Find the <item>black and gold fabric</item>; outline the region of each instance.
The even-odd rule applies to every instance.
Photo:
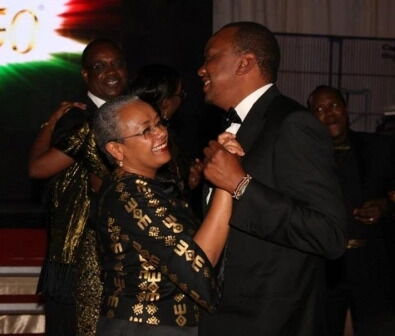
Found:
[[[98,317],[101,297],[101,283],[99,265],[97,261],[95,232],[87,226],[90,214],[92,200],[96,197],[90,186],[89,181],[90,173],[100,178],[108,174],[108,170],[96,145],[90,123],[93,114],[97,109],[90,100],[87,110],[72,109],[63,116],[57,123],[52,139],[52,146],[74,159],[74,163],[63,171],[52,178],[48,186],[47,200],[49,236],[48,243],[48,253],[40,278],[39,291],[47,298],[63,304],[75,305],[77,319],[76,319],[78,335],[94,336]]]
[[[104,188],[99,203],[97,225],[99,246],[102,257],[102,264],[104,275],[104,295],[101,314],[109,318],[119,319],[146,325],[163,325],[185,327],[197,326],[199,318],[199,306],[212,311],[219,298],[220,291],[213,268],[205,254],[193,240],[193,236],[199,224],[186,202],[177,197],[176,187],[173,183],[159,178],[151,179],[133,174],[115,172]]]

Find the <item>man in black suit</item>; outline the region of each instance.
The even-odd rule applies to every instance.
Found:
[[[235,198],[228,243],[224,255],[224,288],[222,300],[214,314],[204,316],[199,331],[201,335],[261,335],[270,336],[284,335],[317,336],[323,328],[325,275],[325,258],[336,258],[344,253],[346,242],[346,218],[340,188],[335,175],[330,137],[321,124],[298,103],[282,95],[275,86],[280,57],[279,46],[273,34],[265,26],[250,22],[239,22],[226,25],[211,37],[205,48],[205,61],[198,73],[203,82],[206,101],[227,110],[233,106],[241,120],[241,126],[233,122],[227,131],[236,132],[238,140],[246,152],[241,161],[233,155],[226,152],[219,143],[212,141],[205,150],[205,176],[211,183],[232,193]]]
[[[351,311],[353,328],[356,335],[371,335],[376,334],[382,336],[394,334],[394,317],[391,310],[390,291],[390,270],[383,232],[389,219],[385,215],[388,206],[387,193],[392,184],[394,177],[393,167],[391,161],[391,149],[389,140],[377,134],[362,132],[355,132],[349,128],[348,116],[346,102],[339,90],[328,86],[319,86],[310,95],[308,101],[309,109],[328,129],[332,138],[337,172],[341,183],[345,204],[348,214],[348,241],[346,253],[339,259],[328,261],[327,265],[328,285],[327,316],[327,327],[325,335],[336,336],[343,336],[347,309]]]

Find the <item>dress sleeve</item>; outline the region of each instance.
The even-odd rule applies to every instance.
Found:
[[[83,145],[90,130],[88,122],[84,121],[85,119],[81,114],[82,112],[77,109],[72,109],[63,116],[57,123],[51,140],[52,146],[66,154],[74,159],[78,159],[78,153],[80,152]]]
[[[107,232],[120,231],[119,240],[115,240],[112,246],[113,253],[127,256],[121,261],[122,267],[128,267],[128,254],[132,258],[136,253],[159,271],[196,302],[208,310],[212,310],[218,299],[218,287],[214,275],[213,267],[203,251],[193,240],[194,229],[192,220],[187,209],[183,207],[179,201],[168,199],[165,194],[153,190],[146,181],[137,179],[132,186],[119,183],[114,193],[107,198],[105,208],[109,210],[107,218]]]
[[[89,131],[85,136],[85,142],[81,145],[82,157],[83,162],[85,163],[89,173],[91,173],[102,179],[109,173],[109,164],[107,160],[104,155],[100,151],[96,143],[93,132]],[[84,127],[90,127],[85,125]]]
[[[53,146],[75,160],[82,161],[88,172],[93,174],[100,178],[102,178],[108,174],[108,170],[105,157],[100,152],[96,144],[92,130],[90,125],[87,121],[74,124],[71,128],[63,127],[63,120],[61,120],[61,126],[62,130],[56,135],[55,133]]]

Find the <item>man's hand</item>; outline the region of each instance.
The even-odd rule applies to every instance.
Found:
[[[246,174],[241,164],[240,158],[237,154],[232,154],[223,146],[216,141],[210,141],[209,146],[204,149],[205,158],[204,161],[204,169],[203,171],[206,179],[216,186],[229,192],[229,193],[233,193],[237,185]]]

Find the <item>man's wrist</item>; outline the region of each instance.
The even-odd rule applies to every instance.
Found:
[[[242,197],[246,190],[248,186],[252,179],[252,177],[247,173],[240,181],[237,185],[235,189],[232,194],[232,197],[237,200],[238,200]]]

